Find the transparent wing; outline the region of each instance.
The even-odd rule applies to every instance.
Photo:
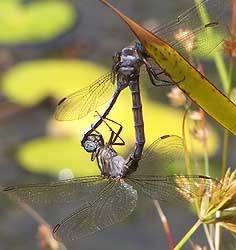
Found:
[[[184,149],[183,140],[181,137],[174,135],[165,135],[158,139],[145,150],[137,171],[126,178],[126,181],[136,189],[151,197],[153,199],[173,201],[184,200],[190,202],[195,198],[202,197],[203,194],[208,194],[215,184],[216,186],[217,181],[211,178],[205,176],[195,175],[190,176],[188,175],[184,175],[186,171],[184,164]],[[170,171],[171,171],[177,175],[169,175]]]
[[[55,118],[60,121],[71,120],[81,119],[82,118],[92,111],[93,111],[99,106],[107,102],[111,97],[114,89],[113,80],[113,73],[109,72],[90,85],[64,98],[58,103],[57,108],[55,114]]]
[[[85,177],[73,179],[66,181],[62,181],[50,183],[45,183],[28,185],[16,186],[7,187],[3,189],[3,192],[11,197],[16,200],[17,199],[22,202],[25,202],[31,205],[39,205],[46,206],[52,204],[67,204],[73,201],[77,202],[81,205],[91,200],[95,199],[97,194],[107,185],[107,181],[100,176]]]
[[[101,192],[95,201],[89,203],[84,207],[74,212],[74,213],[64,220],[54,228],[54,232],[55,238],[64,242],[80,238],[101,230],[109,226],[119,222],[123,220],[130,215],[136,206],[137,196],[137,192],[132,187],[127,184],[123,182],[117,182],[111,181]]]
[[[165,175],[170,174],[170,171],[176,173],[181,174],[185,174],[184,161],[184,151],[183,140],[181,137],[174,135],[166,135],[159,138],[150,145],[144,152],[139,164],[138,170],[131,175],[141,175],[139,174],[146,175]]]
[[[142,192],[147,195],[153,199],[168,201],[178,201],[178,200],[190,202],[194,199],[201,198],[205,195],[210,195],[211,191],[215,186],[221,184],[216,180],[208,177],[202,176],[182,176],[178,175],[164,176],[158,176],[152,175],[154,176],[137,176],[133,177],[133,176],[127,178],[127,182],[131,185],[136,189]]]
[[[206,55],[210,52],[222,42],[224,38],[229,35],[228,29],[224,25],[220,24],[225,22],[223,18],[226,12],[230,5],[230,1],[216,0],[202,0],[201,3],[189,9],[170,22],[161,26],[152,28],[151,31],[178,50],[181,53],[186,54],[186,47],[190,48],[198,53],[204,50]],[[208,16],[204,15],[204,19],[199,15],[200,11]],[[212,32],[219,35],[213,37],[217,40],[212,39]],[[213,22],[216,25],[212,25]]]
[[[170,45],[175,48],[178,52],[187,57],[190,54],[197,56],[204,56],[208,55],[217,50],[223,48],[223,41],[230,35],[229,30],[225,25],[218,23],[210,23],[205,26],[199,28],[194,31],[188,30],[190,31],[185,31],[181,30],[177,33],[176,34],[176,40],[171,42]]]

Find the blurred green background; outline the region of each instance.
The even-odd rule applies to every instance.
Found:
[[[72,176],[93,175],[99,173],[96,164],[90,161],[90,155],[83,150],[80,145],[80,138],[84,130],[95,120],[94,113],[79,121],[69,122],[58,122],[54,120],[53,115],[57,101],[66,95],[86,86],[111,69],[112,56],[115,52],[130,43],[134,38],[123,23],[98,1],[89,0],[0,0],[0,68],[1,72],[0,137],[0,149],[1,185],[9,185],[54,180],[68,170]],[[121,224],[68,247],[68,249],[135,249],[166,249],[167,245],[158,217],[152,204],[142,197],[136,212],[127,220]],[[150,83],[144,79],[141,85],[147,145],[151,144],[157,138],[165,134],[173,134],[182,135],[183,110],[171,107],[166,96],[170,89],[166,88],[153,88]],[[37,226],[35,222],[15,205],[3,197],[1,204],[0,243],[0,249],[39,249],[36,238]],[[132,0],[122,1],[113,1],[113,3],[127,14],[144,24],[165,22],[179,13],[185,8],[192,5],[193,1]],[[132,116],[131,103],[130,93],[128,89],[122,94],[109,117],[121,123],[124,128],[122,136],[126,142],[126,147],[115,148],[120,154],[126,156],[134,146],[134,133]],[[190,211],[167,206],[166,209],[177,240],[188,227],[192,220]],[[217,163],[220,157],[217,153],[223,130],[210,120],[211,132],[209,142],[209,153],[217,171]],[[59,221],[62,215],[58,212],[46,210],[41,211],[52,225]],[[218,81],[214,65],[208,58],[205,69],[211,80]],[[194,153],[201,158],[202,153],[201,146],[194,141]],[[232,143],[230,150],[230,160],[234,159]],[[106,139],[109,132],[103,129]]]

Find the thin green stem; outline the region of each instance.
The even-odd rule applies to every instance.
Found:
[[[183,119],[182,128],[182,133],[184,149],[184,154],[185,168],[188,175],[191,175],[190,160],[190,155],[187,144],[186,135],[186,129],[187,117],[190,107],[191,106],[187,105],[185,107],[185,111]]]
[[[210,250],[215,250],[215,249],[211,236],[209,232],[208,226],[205,224],[203,224],[203,226],[207,240],[210,248]]]
[[[227,69],[225,64],[224,61],[223,57],[221,56],[219,52],[215,52],[214,55],[214,59],[219,76],[221,80],[222,85],[225,93],[229,93],[230,92],[231,84],[230,77],[228,75]]]
[[[221,176],[222,178],[225,174],[227,168],[228,160],[228,156],[229,142],[230,134],[228,130],[224,129],[223,148],[222,159]],[[232,89],[233,72],[234,64],[234,60],[235,59],[231,58],[229,66],[229,87],[226,89],[225,90],[228,96],[230,96]],[[216,225],[215,228],[215,245],[217,250],[221,249],[220,248],[221,234],[221,229],[219,225]]]
[[[206,176],[210,176],[209,169],[209,159],[207,147],[205,144],[204,149],[204,160],[205,170],[205,174]]]
[[[226,66],[223,58],[221,53],[217,51],[216,51],[212,54],[216,65],[217,70],[223,86],[225,93],[228,93],[230,88],[230,77],[228,77],[227,67]],[[204,7],[203,5],[202,8],[199,9],[199,14],[202,21],[202,23],[209,23],[210,21],[207,11]],[[201,0],[195,0],[196,4],[200,4],[201,2]],[[211,32],[209,33],[212,38],[214,38],[214,36],[213,32]]]
[[[230,94],[230,93],[232,89],[233,74],[234,71],[235,61],[233,57],[231,57],[229,64],[229,72],[230,82],[230,86],[228,94]]]
[[[178,250],[182,249],[182,248],[185,244],[195,232],[199,227],[202,223],[200,220],[197,220],[197,221],[192,227],[185,235],[181,240],[175,247],[174,250]]]
[[[222,163],[221,172],[221,177],[223,177],[226,171],[228,158],[228,152],[229,134],[228,130],[224,129],[223,147]]]
[[[228,130],[224,129],[223,149],[222,159],[221,174],[222,178],[223,177],[226,171],[228,159],[228,155],[229,139],[230,135]],[[234,69],[234,60],[235,59],[231,58],[229,66],[229,70],[230,84],[227,94],[229,96],[231,92],[232,88],[233,71]]]

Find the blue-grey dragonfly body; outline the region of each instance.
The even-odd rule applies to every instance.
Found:
[[[143,52],[137,42],[137,46],[129,46],[122,49],[120,53],[116,53],[113,58],[114,64],[112,72],[116,75],[117,81],[116,88],[112,96],[111,100],[108,104],[105,110],[95,123],[83,134],[81,141],[83,146],[87,138],[103,121],[107,116],[115,103],[122,90],[129,87],[131,91],[133,104],[133,112],[135,124],[136,142],[134,151],[129,157],[126,161],[126,165],[131,169],[136,170],[138,162],[141,158],[142,153],[145,142],[144,126],[142,110],[142,105],[140,92],[139,81],[140,69],[144,62]]]

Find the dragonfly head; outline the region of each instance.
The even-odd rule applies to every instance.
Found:
[[[92,134],[88,136],[84,142],[83,145],[84,148],[87,152],[92,153],[96,152],[97,149],[104,146],[105,145],[104,140],[102,136],[103,135],[97,134]]]

